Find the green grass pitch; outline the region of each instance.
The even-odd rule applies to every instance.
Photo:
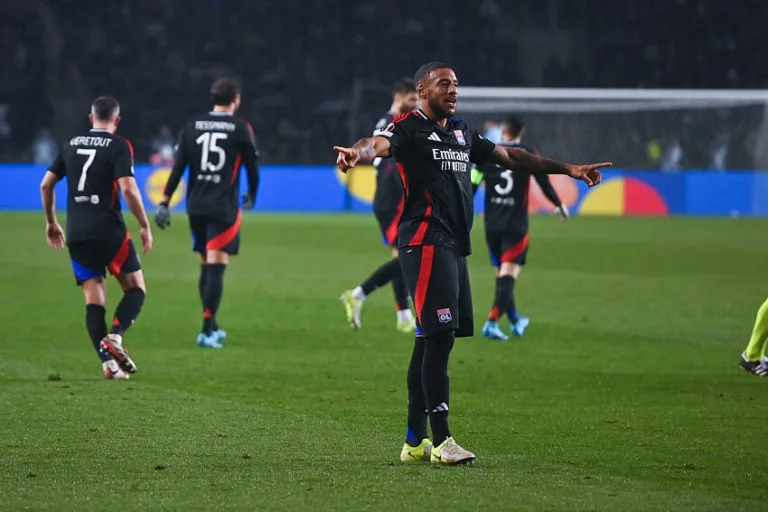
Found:
[[[388,257],[371,216],[293,215],[248,215],[242,227],[242,252],[228,269],[219,320],[231,335],[222,351],[205,351],[194,346],[200,320],[197,286],[198,268],[183,215],[176,215],[169,231],[155,231],[156,250],[143,258],[149,288],[145,309],[125,340],[141,371],[129,382],[104,381],[86,333],[81,292],[74,286],[67,256],[45,246],[42,214],[0,214],[0,318],[0,510],[526,510],[768,510],[768,459],[764,441],[768,418],[768,381],[745,374],[736,366],[758,307],[768,292],[768,224],[765,220],[578,218],[563,226],[551,217],[533,219],[529,263],[517,286],[518,308],[533,319],[526,337],[501,344],[477,338],[459,341],[451,360],[453,430],[456,440],[479,455],[473,467],[439,468],[400,465],[406,398],[405,373],[413,339],[395,332],[392,290],[382,289],[366,302],[361,332],[348,329],[338,297]],[[471,265],[478,331],[490,305],[493,281],[478,219]],[[120,296],[111,282],[108,312]]]

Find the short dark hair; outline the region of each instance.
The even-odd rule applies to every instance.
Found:
[[[117,100],[110,96],[100,96],[94,100],[91,106],[91,112],[97,121],[108,121],[112,119],[119,110],[120,106]]]
[[[522,121],[518,117],[512,116],[508,116],[503,122],[503,123],[512,136],[517,137],[521,134],[525,127]]]
[[[235,99],[236,95],[241,93],[241,89],[240,82],[235,78],[226,77],[217,79],[212,85],[210,90],[211,98],[215,106],[216,105],[230,105]]]
[[[415,82],[420,83],[429,77],[432,72],[438,69],[442,69],[446,68],[451,69],[453,68],[451,66],[442,62],[435,61],[424,64],[415,72]]]
[[[403,77],[394,84],[393,89],[393,94],[405,94],[413,92],[416,92],[416,84],[414,80],[409,77]]]

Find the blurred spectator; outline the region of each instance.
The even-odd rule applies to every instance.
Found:
[[[484,132],[483,136],[487,139],[495,143],[501,142],[501,128],[500,124],[495,121],[490,120],[485,122],[484,127]]]
[[[152,153],[150,157],[150,163],[154,165],[173,165],[174,159],[174,148],[175,142],[172,131],[168,126],[165,125],[161,127],[158,135],[153,139],[151,145],[152,149]]]
[[[710,168],[714,170],[726,170],[729,150],[729,136],[726,134],[721,134],[717,139],[712,150]]]
[[[114,94],[124,107],[121,132],[135,143],[137,161],[168,160],[166,135],[152,136],[159,125],[180,126],[189,114],[209,108],[207,91],[213,79],[222,74],[239,75],[244,85],[241,116],[253,123],[266,162],[317,164],[334,160],[328,147],[367,134],[389,102],[389,83],[429,60],[445,60],[455,67],[463,85],[514,86],[694,88],[768,88],[768,70],[757,64],[768,58],[768,39],[764,35],[768,11],[760,1],[724,2],[720,0],[590,0],[444,1],[425,16],[407,0],[348,0],[301,3],[236,0],[164,0],[160,2],[114,1],[98,3],[87,9],[74,9],[77,0],[4,1],[0,18],[0,55],[4,55],[0,97],[9,104],[6,124],[0,111],[0,143],[6,126],[12,126],[11,141],[1,146],[28,158],[27,148],[41,127],[50,127],[56,140],[82,124],[89,99],[98,94]],[[625,165],[647,166],[646,143],[670,123],[673,114],[653,117],[651,129],[617,118],[623,129],[612,131],[640,139]],[[717,130],[689,143],[682,131],[680,144],[686,148],[685,165],[707,166]],[[371,92],[355,111],[360,133],[349,133],[353,84],[358,80],[380,85],[383,92]],[[587,129],[578,144],[566,144],[560,157],[589,158],[601,149],[585,137],[595,129]],[[764,122],[761,116],[742,115],[727,122],[745,124],[752,134]],[[750,157],[730,148],[727,165],[750,165]],[[556,141],[579,140],[570,129],[541,134]],[[615,154],[629,147],[621,140],[606,149]],[[747,136],[728,125],[734,144]],[[550,32],[558,44],[546,45]],[[334,112],[319,108],[323,105],[336,105]],[[259,30],[253,30],[253,20],[259,20]],[[534,129],[536,115],[528,123]]]
[[[683,149],[680,141],[678,138],[674,138],[671,142],[665,149],[662,155],[661,162],[661,170],[666,171],[675,171],[680,170],[683,157]]]
[[[32,146],[32,159],[34,164],[43,164],[47,165],[53,162],[57,155],[58,151],[58,147],[56,142],[52,136],[50,130],[46,129],[41,129],[33,141]]]

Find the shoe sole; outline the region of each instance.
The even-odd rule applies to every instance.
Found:
[[[747,367],[746,368],[743,364],[739,364],[740,368],[749,374],[758,377],[768,377],[768,374],[763,374],[754,372],[753,370]]]
[[[210,345],[203,343],[205,342],[198,341],[196,345],[200,348],[207,349],[220,349],[224,347],[220,342],[216,345]]]
[[[508,341],[509,337],[504,338],[493,335],[482,333],[482,336],[487,339],[495,341]]]
[[[128,373],[132,374],[137,372],[137,367],[123,347],[115,346],[113,342],[102,341],[99,346],[108,352],[115,360],[121,368]]]
[[[450,463],[444,462],[440,460],[435,461],[431,461],[432,464],[439,466],[465,466],[472,465],[475,461],[477,457],[473,457],[459,461]]]

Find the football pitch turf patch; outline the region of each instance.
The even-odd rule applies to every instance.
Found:
[[[388,257],[372,216],[292,215],[247,215],[243,221],[241,253],[228,268],[219,320],[229,334],[223,350],[200,350],[194,343],[200,328],[197,264],[184,215],[176,215],[169,231],[155,231],[155,250],[143,259],[148,287],[145,309],[124,340],[140,370],[129,382],[105,381],[84,327],[84,307],[65,252],[55,253],[45,245],[42,214],[0,214],[3,241],[0,257],[0,510],[529,510],[768,510],[768,465],[764,443],[768,414],[768,380],[747,375],[738,368],[738,355],[747,342],[755,312],[768,293],[768,222],[762,220],[577,218],[563,225],[551,218],[533,218],[528,263],[516,288],[518,309],[533,320],[525,338],[499,343],[476,338],[458,341],[451,360],[453,432],[458,442],[479,456],[473,467],[443,468],[399,464],[406,410],[405,374],[413,338],[396,332],[391,288],[379,290],[365,302],[361,331],[349,330],[338,295],[358,283]],[[477,335],[492,301],[493,279],[478,218],[471,261]],[[111,314],[120,297],[117,286],[110,282],[107,311]]]

